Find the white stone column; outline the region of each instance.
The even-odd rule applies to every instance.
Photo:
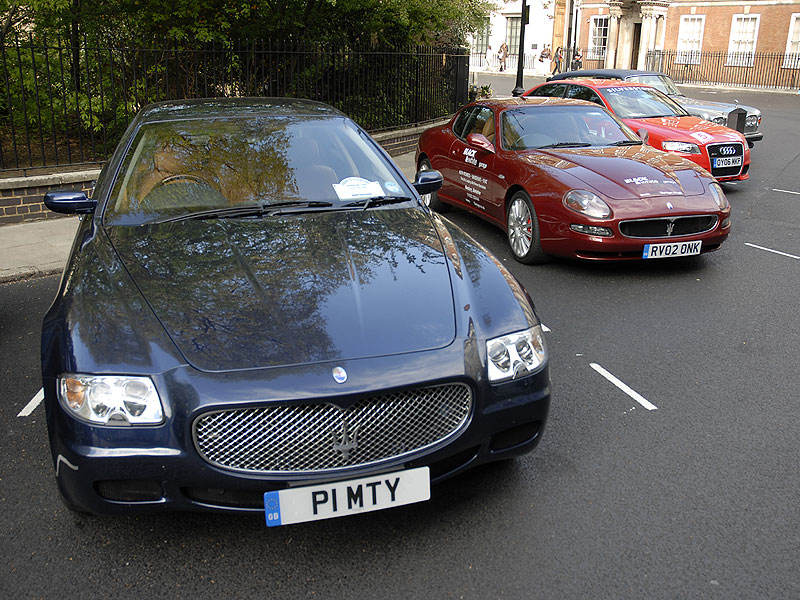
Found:
[[[645,69],[646,54],[652,47],[652,40],[654,36],[655,21],[648,6],[648,9],[643,8],[641,13],[642,21],[642,26],[640,34],[639,48],[636,69]]]
[[[609,27],[606,51],[605,68],[611,69],[616,68],[617,52],[619,38],[620,20],[622,12],[622,0],[609,0]]]

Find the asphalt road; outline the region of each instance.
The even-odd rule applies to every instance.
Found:
[[[190,514],[102,518],[74,516],[62,507],[57,495],[41,405],[28,416],[18,416],[39,388],[38,343],[40,321],[57,287],[57,277],[0,286],[0,351],[3,356],[0,452],[0,598],[312,597],[335,598],[800,598],[800,428],[798,404],[800,244],[800,95],[720,92],[700,97],[733,98],[763,109],[765,139],[754,148],[750,181],[725,187],[733,208],[733,233],[721,250],[703,257],[599,266],[556,260],[539,267],[521,266],[512,259],[502,232],[459,210],[448,215],[496,254],[528,288],[547,327],[554,393],[549,426],[537,451],[518,461],[484,467],[434,487],[431,502],[348,518],[267,530],[261,517]],[[657,408],[649,411],[591,366],[600,366]]]

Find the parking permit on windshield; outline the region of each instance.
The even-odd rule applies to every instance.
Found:
[[[384,192],[382,187],[378,181],[371,181],[358,177],[349,177],[344,179],[337,184],[332,184],[337,195],[340,200],[350,200],[383,196]]]

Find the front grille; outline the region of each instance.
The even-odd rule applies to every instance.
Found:
[[[709,158],[710,172],[716,177],[729,177],[739,175],[742,170],[744,161],[744,147],[742,143],[738,142],[731,142],[729,143],[711,144],[707,146]],[[741,157],[741,164],[729,167],[714,167],[715,158],[733,158],[735,157]]]
[[[718,220],[717,215],[696,215],[665,218],[655,218],[624,221],[620,222],[620,232],[627,237],[640,238],[651,238],[674,237],[697,234],[709,231],[714,228]]]
[[[361,400],[346,410],[330,404],[279,405],[218,411],[204,414],[194,421],[193,430],[196,448],[205,460],[219,467],[255,473],[297,473],[326,471],[354,467],[408,455],[437,444],[460,433],[467,425],[472,409],[472,390],[465,384],[449,384],[383,394]]]

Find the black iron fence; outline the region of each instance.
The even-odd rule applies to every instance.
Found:
[[[253,96],[302,97],[329,103],[349,115],[367,130],[373,131],[422,122],[450,114],[467,100],[469,59],[466,49],[419,47],[395,49],[365,48],[267,40],[233,42],[225,46],[215,45],[189,50],[104,47],[84,41],[79,47],[71,47],[59,40],[26,38],[0,47],[0,172],[31,167],[100,163],[109,156],[134,114],[144,105],[154,101],[204,97]]]
[[[647,69],[661,71],[669,75],[678,83],[701,84],[714,84],[763,89],[797,89],[800,85],[800,54],[766,53],[692,52],[664,51],[653,50],[648,52],[646,61]]]
[[[605,49],[599,49],[591,51],[586,49],[570,48],[564,48],[562,54],[563,58],[560,71],[567,71],[573,69],[593,69],[604,68],[605,56]],[[530,53],[526,53],[523,58],[523,69],[536,75],[549,75],[555,70],[555,63],[553,57],[539,61],[541,50],[531,50]],[[479,53],[473,52],[470,56],[470,68],[478,70],[499,72],[501,63],[497,53]],[[505,70],[511,73],[516,73],[519,58],[518,54],[509,54],[506,60]]]

